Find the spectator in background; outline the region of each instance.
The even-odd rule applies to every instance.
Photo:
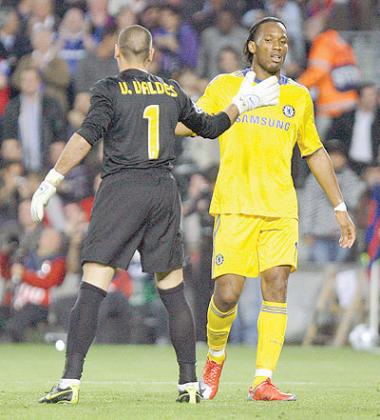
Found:
[[[335,138],[339,136],[343,142],[346,154],[348,155],[350,166],[360,175],[368,165],[372,165],[379,161],[380,131],[380,108],[378,102],[378,89],[374,83],[364,83],[359,90],[359,98],[356,109],[345,113],[333,120],[332,125],[328,134],[328,138]]]
[[[13,70],[18,60],[24,55],[30,52],[31,48],[29,39],[20,29],[20,20],[15,9],[3,7],[0,13],[0,59],[4,59],[8,70],[8,74]]]
[[[32,67],[25,67],[20,73],[20,94],[14,98],[8,103],[5,114],[2,139],[17,139],[21,142],[23,154],[23,162],[27,170],[38,171],[49,166],[49,152],[50,144],[57,141],[61,141],[66,138],[65,122],[61,108],[58,102],[53,98],[41,93],[41,80],[38,70]]]
[[[61,253],[62,239],[60,234],[52,228],[47,227],[43,229],[40,237],[37,250],[29,252],[22,260],[22,263],[14,263],[11,269],[12,277],[12,281],[17,284],[14,296],[13,307],[14,311],[6,327],[7,334],[12,341],[17,342],[23,341],[25,330],[30,326],[35,326],[39,323],[47,320],[50,301],[50,295],[53,288],[59,285],[63,282],[65,274],[65,261]]]
[[[27,27],[27,23],[29,19],[32,14],[33,4],[33,0],[19,0],[18,2],[17,0],[17,5],[15,6],[16,10],[21,22],[22,30],[22,31],[27,33],[28,32]]]
[[[207,86],[208,82],[207,80],[199,78],[199,76],[192,69],[184,68],[180,73],[176,74],[176,78],[182,87],[186,94],[190,96],[193,101],[196,101],[202,94]]]
[[[19,202],[18,209],[17,222],[15,223],[1,224],[0,250],[2,269],[6,267],[6,271],[10,273],[11,271],[11,266],[14,261],[19,261],[21,257],[30,253],[38,247],[38,243],[43,227],[34,223],[31,218],[30,211],[31,200],[28,198]],[[11,276],[9,275],[9,280]]]
[[[198,32],[201,32],[206,29],[216,24],[217,18],[220,12],[227,7],[227,0],[207,0],[202,2],[202,9],[193,14],[192,20]]]
[[[160,10],[159,6],[154,4],[150,4],[143,9],[139,17],[139,24],[145,27],[150,31],[152,32],[158,27],[159,23]]]
[[[224,47],[229,46],[234,48],[239,51],[246,40],[248,35],[248,31],[238,24],[233,10],[229,9],[224,9],[218,14],[216,25],[208,28],[203,31],[201,35],[201,43],[199,61],[198,71],[201,76],[210,79],[218,74],[218,64],[217,59],[219,51]]]
[[[309,248],[309,260],[320,263],[333,262],[343,262],[347,260],[351,252],[350,248],[341,248],[338,241],[340,233],[336,226],[335,214],[332,210],[331,206],[319,185],[313,176],[309,175],[305,183],[304,192],[301,208],[301,215],[300,220],[305,243]],[[354,213],[364,186],[358,177],[349,167],[343,143],[339,140],[335,139],[326,142],[326,149],[330,155],[339,184],[341,191],[345,198],[348,209]]]
[[[67,117],[69,126],[68,129],[68,136],[71,136],[75,131],[79,129],[90,107],[90,94],[87,92],[81,92],[76,95],[74,102],[73,107],[69,112]]]
[[[362,174],[362,178],[365,184],[365,189],[360,197],[358,205],[356,211],[355,217],[358,235],[358,249],[360,253],[367,251],[366,231],[370,220],[369,216],[371,212],[373,218],[376,214],[373,210],[371,203],[372,194],[375,190],[379,188],[380,184],[380,165],[375,166],[369,166],[365,168]]]
[[[83,11],[78,8],[69,8],[66,12],[60,24],[58,33],[57,46],[59,53],[57,55],[67,63],[71,77],[73,77],[77,68],[78,61],[85,57],[86,52],[95,48],[95,43],[92,37],[88,34]]]
[[[91,182],[86,166],[82,162],[70,171],[62,182],[57,188],[57,192],[59,196],[65,203],[78,202],[86,197],[90,194],[90,187],[89,183]],[[65,144],[61,142],[54,142],[50,148],[50,162],[52,166],[54,165],[63,150]]]
[[[236,71],[241,68],[241,59],[240,55],[237,50],[231,47],[227,46],[222,48],[219,52],[217,57],[218,69],[218,73],[231,73]]]
[[[49,30],[54,32],[57,28],[58,24],[57,18],[54,13],[54,5],[53,0],[33,0],[32,5],[30,10],[31,14],[28,20],[29,32],[32,33],[36,30],[40,30],[44,29]]]
[[[96,43],[99,43],[104,38],[108,26],[113,25],[113,18],[109,15],[108,10],[108,0],[87,0],[87,10],[86,19],[88,22],[89,27],[89,31],[93,38]]]
[[[8,66],[6,62],[6,60],[0,58],[0,126],[1,128],[2,120],[3,116],[6,108],[6,106],[9,100],[9,96],[10,92],[8,81],[8,72],[9,74]]]
[[[14,138],[9,138],[2,141],[1,144],[0,155],[1,153],[1,162],[6,161],[22,161],[22,149],[20,144],[18,140]]]
[[[264,4],[264,0],[260,1],[254,0],[252,1],[251,1],[248,7],[248,11],[245,12],[241,20],[241,22],[244,26],[248,28],[252,27],[255,23],[262,19],[266,16],[266,13]]]
[[[200,341],[206,341],[207,310],[214,286],[211,276],[212,247],[213,218],[209,213],[213,187],[217,173],[217,167],[213,167],[205,173],[195,173],[191,175],[186,198],[183,203],[183,215],[185,219],[194,213],[198,214],[200,231],[199,242],[195,249],[186,249],[190,254],[190,260],[191,268],[187,271],[191,271],[191,287],[192,291],[197,340]]]
[[[94,51],[88,53],[83,59],[79,61],[77,70],[74,81],[75,83],[75,90],[76,94],[80,92],[88,92],[93,85],[99,80],[107,76],[118,73],[116,61],[114,58],[114,49],[116,41],[116,26],[109,26],[104,31],[102,40],[96,47]]]
[[[68,107],[67,96],[67,91],[70,81],[70,76],[68,67],[65,61],[57,56],[57,49],[53,42],[54,41],[52,30],[42,28],[34,30],[31,37],[33,49],[32,53],[24,56],[20,59],[14,72],[12,78],[12,84],[20,90],[20,75],[25,68],[33,67],[37,69],[40,74],[42,80],[45,93],[49,96],[59,101],[62,109],[66,111]]]
[[[121,9],[125,7],[129,9],[134,15],[141,13],[146,7],[147,3],[149,3],[149,1],[145,0],[108,0],[108,10],[110,14],[114,16],[119,14],[120,10]]]
[[[116,24],[118,32],[119,32],[126,27],[132,25],[137,24],[137,16],[129,5],[122,5],[118,10],[116,16]]]
[[[2,165],[0,181],[0,224],[2,227],[4,223],[16,221],[17,217],[17,208],[20,197],[20,193],[19,189],[20,185],[20,180],[24,173],[24,169],[22,163],[19,161],[5,161]]]
[[[323,32],[318,35],[313,41],[308,60],[308,67],[300,77],[298,81],[310,89],[317,89],[316,108],[316,124],[322,139],[325,137],[333,119],[354,108],[357,101],[357,94],[356,90],[360,80],[359,70],[356,63],[356,59],[352,47],[343,39],[335,28],[339,29],[336,21],[334,12],[332,11],[329,16],[323,15],[321,21],[325,23]]]
[[[198,42],[197,35],[193,28],[188,24],[182,22],[179,9],[169,5],[167,5],[160,9],[159,23],[159,27],[152,31],[155,47],[161,51],[161,69],[168,78],[174,73],[179,71],[183,67],[196,68],[198,57]]]

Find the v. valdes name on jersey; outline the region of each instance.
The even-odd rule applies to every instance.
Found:
[[[147,81],[149,82],[141,81],[135,81],[130,82],[119,82],[119,87],[122,95],[129,95],[133,94],[140,95],[165,95],[177,98],[178,94],[173,85],[156,81],[155,82]]]

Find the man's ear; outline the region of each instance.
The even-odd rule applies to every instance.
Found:
[[[154,57],[155,51],[156,50],[152,47],[153,48],[150,48],[148,57],[147,61],[150,62],[152,62]]]
[[[115,44],[114,57],[116,59],[120,58],[120,50],[118,44]]]
[[[255,41],[252,41],[252,40],[248,42],[248,51],[254,55],[256,52],[257,47]]]

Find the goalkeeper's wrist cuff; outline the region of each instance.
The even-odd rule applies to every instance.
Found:
[[[54,169],[51,169],[47,175],[46,174],[45,180],[56,187],[63,181],[64,177],[64,175],[63,175],[58,172],[53,168]]]
[[[347,207],[344,201],[342,202],[335,207],[334,210],[336,212],[338,211],[347,212]]]

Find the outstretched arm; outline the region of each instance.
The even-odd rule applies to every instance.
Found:
[[[232,103],[227,106],[223,111],[214,115],[210,115],[204,112],[192,102],[190,98],[181,90],[180,95],[182,100],[181,113],[179,120],[185,125],[181,127],[177,126],[176,135],[190,135],[194,133],[206,138],[216,138],[230,127],[236,120],[240,114],[263,106],[277,105],[279,102],[280,86],[276,77],[272,76],[257,84],[253,85],[255,78],[255,72],[249,71],[244,78],[237,93],[232,99]],[[188,126],[189,132],[184,128]]]
[[[310,169],[327,196],[335,211],[335,215],[338,223],[340,225],[341,235],[339,242],[340,246],[344,248],[351,248],[356,238],[356,234],[355,227],[346,209],[345,210],[344,200],[341,192],[339,186],[331,160],[326,150],[322,147],[312,154],[306,157],[307,162]]]
[[[177,136],[188,137],[194,135],[194,132],[187,127],[187,126],[180,122],[176,125],[175,131],[175,135]],[[233,104],[230,104],[223,112],[228,116],[231,123],[232,124],[234,123],[239,115],[239,110],[237,106]]]

